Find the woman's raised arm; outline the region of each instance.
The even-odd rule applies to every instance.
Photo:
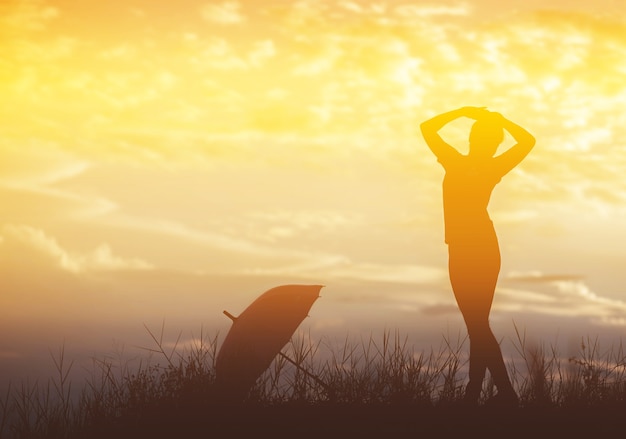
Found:
[[[503,128],[508,131],[517,143],[506,151],[495,158],[497,161],[503,175],[507,173],[521,162],[528,154],[534,146],[536,141],[534,136],[521,126],[511,121],[498,113],[494,113],[500,118],[500,122]]]
[[[424,139],[431,150],[438,159],[439,162],[443,163],[452,156],[460,154],[457,150],[442,139],[438,132],[441,128],[450,122],[460,117],[467,117],[477,120],[489,112],[484,107],[472,107],[468,106],[445,112],[421,123],[420,128]]]

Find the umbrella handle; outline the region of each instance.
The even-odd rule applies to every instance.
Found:
[[[308,376],[314,380],[320,385],[327,391],[331,390],[329,386],[323,381],[321,379],[304,368],[282,352],[279,352],[279,355],[284,359],[289,362],[303,372]]]
[[[222,312],[234,322],[237,320],[237,317],[236,317],[227,311],[225,310]]]

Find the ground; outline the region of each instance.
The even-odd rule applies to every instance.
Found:
[[[276,406],[254,406],[208,407],[193,409],[154,410],[151,414],[135,419],[102,425],[82,434],[86,438],[196,438],[260,437],[289,438],[457,438],[464,436],[482,438],[586,438],[615,437],[626,432],[626,410],[622,407],[585,409],[523,408],[500,410],[496,408],[437,407],[364,405],[360,406],[287,404]]]

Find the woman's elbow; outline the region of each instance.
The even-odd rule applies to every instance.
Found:
[[[523,144],[529,149],[533,148],[536,142],[536,140],[534,136],[531,133],[527,132],[526,132],[524,137],[523,140]]]
[[[420,131],[423,137],[426,138],[432,137],[431,136],[433,132],[432,124],[428,123],[431,121],[425,121],[421,123],[420,122],[419,128],[420,126]]]

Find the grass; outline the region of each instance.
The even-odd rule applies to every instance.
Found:
[[[214,390],[218,336],[208,338],[202,332],[193,346],[166,349],[163,340],[163,327],[158,335],[146,328],[155,344],[136,368],[107,358],[94,360],[92,375],[77,392],[69,379],[73,364],[67,361],[63,347],[52,358],[57,374],[46,383],[28,382],[10,388],[0,400],[0,438],[192,437],[196,431],[199,437],[226,437],[285,433],[285,437],[323,435],[330,437],[371,436],[452,437],[468,431],[491,432],[493,436],[534,437],[557,437],[572,427],[576,433],[594,435],[626,430],[626,354],[621,345],[603,351],[596,339],[582,339],[578,355],[565,359],[552,347],[529,345],[523,333],[517,330],[517,339],[513,341],[522,362],[509,365],[511,377],[520,397],[520,408],[505,411],[485,406],[469,409],[460,405],[465,375],[467,345],[464,338],[443,337],[441,345],[426,352],[414,350],[398,332],[388,332],[356,342],[347,338],[339,344],[324,340],[313,340],[307,333],[294,338],[252,388],[246,400],[237,405],[221,405],[216,402]],[[483,389],[483,402],[487,402],[496,390],[488,379]]]

